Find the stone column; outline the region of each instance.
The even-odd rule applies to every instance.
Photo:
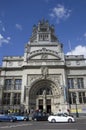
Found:
[[[10,98],[10,107],[13,108],[14,104],[13,100],[15,99],[13,99],[14,95],[12,91],[11,93]]]
[[[78,105],[79,103],[79,99],[78,92],[76,92],[76,101]]]
[[[39,106],[38,102],[39,100],[40,99],[36,99],[36,110],[38,110]]]
[[[43,93],[43,110],[47,111],[46,110],[46,90],[44,90]]]
[[[14,84],[15,80],[13,77],[12,82],[11,90],[10,101],[10,105],[12,109],[14,105],[14,98],[13,100],[14,96],[14,93],[13,93],[15,82]]]
[[[27,111],[30,109],[29,106],[30,108],[29,103],[29,91],[30,87],[28,86],[26,86],[26,107]]]

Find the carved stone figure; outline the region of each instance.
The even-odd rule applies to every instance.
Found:
[[[42,74],[46,79],[46,77],[48,74],[48,68],[46,67],[42,67]]]

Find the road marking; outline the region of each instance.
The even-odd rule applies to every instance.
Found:
[[[1,126],[0,128],[12,128],[24,126],[33,125],[31,124],[17,124],[19,125],[15,125],[5,126]]]

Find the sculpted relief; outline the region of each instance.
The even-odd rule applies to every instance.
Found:
[[[30,84],[37,80],[40,80],[45,79],[53,81],[56,85],[56,86],[60,86],[61,82],[61,80],[60,75],[48,75],[48,67],[45,67],[45,66],[41,68],[41,75],[34,75],[36,74],[32,75],[29,75],[29,80]]]
[[[30,75],[30,83],[32,83],[37,80],[40,79],[40,75]]]
[[[48,78],[52,80],[52,82],[53,80],[55,84],[60,85],[61,83],[60,84],[61,78],[60,80],[60,75],[49,75],[49,77]]]
[[[41,72],[43,77],[46,78],[48,74],[48,68],[44,66],[44,67],[41,68]]]

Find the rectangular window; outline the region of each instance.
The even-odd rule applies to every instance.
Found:
[[[68,88],[69,88],[73,89],[74,87],[74,79],[72,78],[68,78]]]
[[[75,104],[76,103],[75,92],[70,92],[69,95],[69,104]]]
[[[6,105],[10,105],[10,95],[12,94],[8,93],[3,93],[3,104]]]
[[[15,105],[19,105],[21,100],[21,93],[14,93],[14,102],[13,100],[14,104]]]
[[[5,84],[4,89],[7,90],[11,90],[12,84],[12,79],[5,79]]]
[[[47,99],[46,102],[47,105],[51,105],[51,99]]]
[[[39,105],[43,105],[43,99],[39,99]]]
[[[78,93],[79,97],[79,103],[81,104],[86,103],[86,99],[85,92],[80,92]]]
[[[15,79],[15,84],[14,89],[17,90],[21,90],[22,82],[22,80],[20,79]]]
[[[84,88],[83,78],[77,78],[77,85],[78,89],[80,89]]]

